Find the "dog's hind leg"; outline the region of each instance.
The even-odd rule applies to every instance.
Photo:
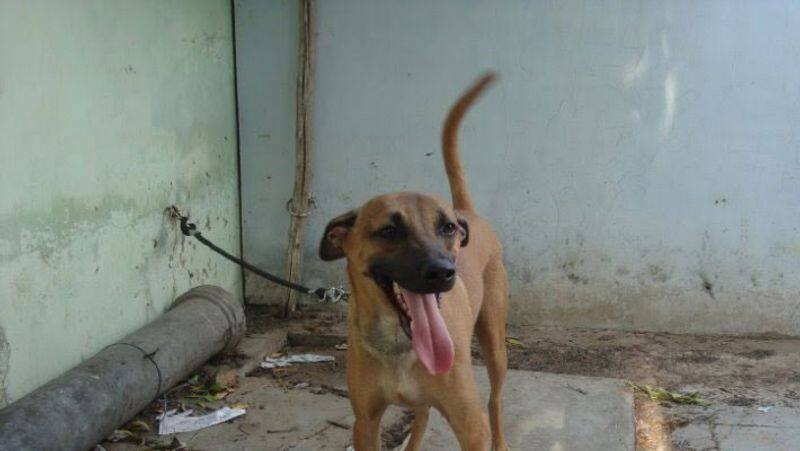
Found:
[[[422,406],[414,409],[414,417],[409,438],[406,446],[403,450],[408,451],[418,451],[422,449],[421,446],[423,436],[427,426],[429,415],[429,406]]]
[[[505,439],[502,406],[502,391],[507,369],[506,326],[508,303],[507,279],[501,256],[498,255],[491,260],[485,269],[484,276],[484,296],[483,303],[476,326],[477,333],[490,382],[491,389],[488,407],[493,448],[494,451],[505,451],[509,449]]]

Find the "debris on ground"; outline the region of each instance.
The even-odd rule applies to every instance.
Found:
[[[133,441],[140,441],[139,437],[131,431],[124,429],[116,429],[108,436],[106,440],[113,443],[132,440]]]
[[[188,446],[176,437],[173,438],[169,444],[165,444],[153,443],[150,444],[152,450],[179,451],[186,451],[190,449]]]
[[[290,366],[293,364],[318,363],[325,362],[332,362],[336,360],[333,356],[316,354],[297,354],[293,355],[289,355],[275,358],[267,358],[261,363],[261,367],[265,369],[269,369]]]
[[[190,416],[194,411],[190,409],[179,413],[174,409],[167,412],[158,418],[159,422],[159,435],[164,435],[183,432],[189,432],[203,429],[236,418],[245,414],[247,409],[241,408],[232,408],[225,406],[225,407],[204,415],[196,416]]]
[[[320,333],[318,330],[310,333],[304,332],[289,332],[287,336],[287,343],[292,347],[320,347],[318,348],[333,347],[345,343],[347,339],[345,334],[332,334]]]
[[[344,422],[337,420],[327,419],[327,423],[333,426],[337,427],[341,429],[348,430],[352,427],[348,424]]]
[[[757,410],[762,413],[767,413],[771,410],[773,406],[760,406],[756,408],[758,409]]]
[[[731,405],[764,420],[780,415],[781,409],[800,407],[800,340],[769,336],[741,337],[572,329],[509,325],[507,343],[509,368],[555,373],[616,378],[668,389],[678,394],[697,392],[705,400],[713,403],[713,409],[651,401],[645,391],[638,390],[635,399],[637,415],[637,439],[645,450],[669,445],[671,429],[688,431],[708,427],[717,411]],[[149,425],[151,432],[142,432],[131,422],[119,428],[128,432],[119,444],[104,442],[100,445],[111,451],[143,451],[180,449],[171,436],[159,436],[157,417],[172,409],[179,412],[192,409],[195,415],[211,412],[224,406],[236,407],[236,402],[247,403],[247,414],[236,420],[199,431],[180,434],[190,449],[242,449],[254,440],[275,445],[251,449],[285,449],[299,440],[298,449],[321,449],[323,443],[338,445],[328,449],[344,449],[352,432],[341,427],[352,423],[340,419],[338,412],[349,412],[344,371],[347,356],[343,345],[346,341],[345,316],[340,312],[300,312],[290,321],[283,320],[267,307],[250,305],[248,333],[258,338],[282,328],[290,331],[291,343],[284,333],[274,346],[254,346],[259,352],[248,352],[247,370],[237,369],[239,380],[235,383],[220,378],[225,371],[238,367],[240,358],[216,360],[154,402],[137,417]],[[319,413],[320,407],[332,400],[307,401],[317,415],[312,428],[292,419],[286,406],[276,410],[264,397],[273,390],[281,390],[277,398],[305,399],[309,395],[336,395],[342,409]],[[266,369],[260,367],[266,356],[277,358],[294,353],[330,354],[336,359],[326,364],[302,364]],[[564,389],[582,395],[593,395],[577,385],[565,384]],[[202,446],[213,437],[220,443],[230,441],[230,448]],[[397,426],[398,435],[391,434],[384,446],[395,444],[406,430]],[[472,347],[476,364],[481,364],[480,348],[476,339]],[[679,444],[686,437],[678,436],[675,449],[687,449]],[[385,430],[392,429],[396,421],[386,420]],[[403,415],[399,408],[394,415]],[[330,424],[330,419],[342,426]]]
[[[140,419],[136,419],[138,420],[134,420],[129,423],[129,429],[133,431],[142,432],[149,432],[151,429],[149,425],[144,421]]]
[[[330,393],[343,398],[349,398],[349,393],[346,388],[338,387],[334,387],[324,384],[320,384],[319,386],[311,389],[310,391],[312,394],[321,395],[329,394]]]
[[[112,444],[123,443],[140,447],[149,451],[185,451],[191,449],[176,437],[161,439],[145,435],[150,432],[150,428],[142,420],[138,420],[133,423],[141,423],[148,428],[137,432],[131,432],[136,429],[129,424],[127,429],[117,429],[108,437],[104,443],[111,443],[110,447],[103,446],[103,444],[99,444],[91,451],[106,451],[119,449]],[[122,449],[129,449],[124,446]]]
[[[638,391],[646,394],[652,401],[671,402],[676,404],[691,405],[695,405],[704,407],[712,405],[711,403],[705,400],[697,393],[690,393],[686,394],[674,392],[671,392],[663,388],[646,384],[635,384],[631,382],[627,382],[627,385],[635,391]]]
[[[176,395],[181,401],[181,411],[186,405],[205,410],[212,410],[218,407],[215,403],[224,399],[234,391],[234,386],[238,379],[232,381],[230,376],[217,377],[213,378],[206,373],[200,372],[190,377],[185,384],[180,385],[171,391],[171,394]],[[225,380],[233,383],[230,385],[219,382]]]
[[[347,350],[348,348],[348,347],[347,343],[344,343],[336,345],[333,347],[338,350]]]
[[[527,348],[527,346],[523,342],[516,338],[509,336],[507,336],[505,342],[506,340],[506,345],[510,347],[514,347]]]
[[[237,385],[239,377],[238,371],[234,369],[229,370],[220,372],[215,377],[215,382],[221,386],[234,387]]]

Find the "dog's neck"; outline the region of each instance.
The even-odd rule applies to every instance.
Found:
[[[376,357],[382,359],[400,357],[412,351],[411,341],[402,330],[396,311],[386,300],[383,291],[374,284],[371,280],[348,265],[348,275],[352,290],[348,318],[351,338],[359,340],[362,345]]]

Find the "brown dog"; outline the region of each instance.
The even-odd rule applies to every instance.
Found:
[[[353,443],[357,451],[380,450],[380,419],[389,404],[414,408],[415,417],[407,450],[419,450],[431,405],[439,410],[453,429],[463,450],[485,450],[489,441],[489,430],[472,371],[470,346],[473,330],[477,332],[491,384],[491,392],[488,406],[493,450],[506,450],[502,412],[502,388],[507,366],[506,348],[507,284],[500,242],[488,222],[475,213],[461,164],[457,144],[457,131],[465,112],[496,76],[487,73],[466,91],[450,111],[443,129],[443,154],[453,200],[453,207],[430,195],[404,192],[375,197],[358,209],[335,218],[327,225],[320,247],[320,256],[324,261],[347,257],[347,271],[352,290],[349,307],[347,380],[355,416]]]

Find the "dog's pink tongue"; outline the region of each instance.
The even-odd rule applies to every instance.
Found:
[[[448,371],[452,365],[454,358],[454,350],[453,343],[437,304],[436,296],[432,294],[419,294],[402,289],[404,299],[408,306],[411,319],[411,325],[412,345],[420,360],[431,375],[436,375]]]

